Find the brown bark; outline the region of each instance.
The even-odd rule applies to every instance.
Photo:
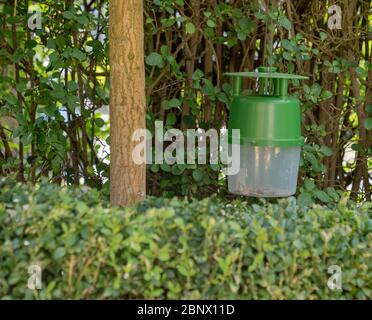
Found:
[[[200,33],[198,29],[199,27],[199,22],[200,18],[199,15],[195,15],[193,22],[197,29],[189,38],[187,34],[185,29],[184,32],[184,49],[186,61],[185,63],[187,76],[186,83],[186,90],[191,90],[193,83],[193,79],[192,79],[195,69],[196,60],[197,56],[198,45],[201,39]],[[181,129],[183,130],[188,129],[184,121],[184,117],[190,114],[190,108],[189,103],[185,102],[182,107],[182,116]],[[192,0],[191,3],[194,12],[200,12],[200,1]]]
[[[211,47],[208,42],[209,41],[205,41],[206,51],[205,55],[205,59],[204,72],[207,78],[211,81],[213,81],[213,52]],[[212,107],[211,103],[209,99],[207,99],[207,100],[202,107],[204,112],[204,120],[207,124],[211,121],[212,115]]]
[[[332,156],[329,158],[328,167],[328,187],[334,187],[336,182],[337,172],[337,166],[339,151],[340,150],[339,143],[339,132],[338,128],[342,111],[343,96],[344,86],[344,77],[341,73],[339,76],[337,90],[337,94],[335,98],[335,108],[333,116],[330,120],[332,125],[331,138],[331,148],[333,152]]]
[[[25,171],[24,166],[24,147],[22,142],[20,140],[19,145],[19,158],[20,162],[19,166],[19,170],[17,174],[17,180],[23,182],[25,181],[24,172]],[[12,33],[13,47],[15,53],[18,48],[17,31],[16,25],[14,23],[12,26]],[[15,83],[18,84],[20,80],[20,69],[18,63],[15,63],[14,65]],[[24,100],[20,92],[17,89],[17,97],[20,102]],[[14,1],[14,14],[16,13],[16,9],[17,3],[18,2]]]
[[[143,6],[143,0],[110,0],[110,29],[111,93],[110,104],[111,154],[110,183],[112,204],[125,206],[141,200],[145,197],[145,183],[146,165],[136,165],[132,159],[132,151],[138,142],[132,141],[132,136],[135,130],[145,128],[145,84],[144,51]]]

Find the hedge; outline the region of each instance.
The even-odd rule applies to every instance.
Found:
[[[35,186],[24,186],[8,180],[0,180],[0,298],[8,299],[246,299],[371,299],[372,287],[371,271],[372,253],[372,203],[352,204],[343,199],[332,208],[316,205],[301,208],[294,197],[271,203],[265,202],[249,205],[240,199],[227,204],[214,197],[200,201],[190,199],[160,199],[150,198],[140,205],[124,209],[109,206],[97,191],[84,188],[79,189],[63,188],[46,183]],[[27,288],[29,266],[36,263],[42,267],[42,290],[31,290]],[[339,265],[342,271],[342,290],[330,290],[326,284],[330,276],[327,269],[332,265]]]

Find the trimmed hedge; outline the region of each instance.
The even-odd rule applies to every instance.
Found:
[[[249,205],[239,200],[226,204],[215,198],[199,201],[188,199],[149,199],[140,205],[125,209],[111,208],[97,191],[89,189],[68,189],[45,183],[35,187],[20,185],[8,180],[1,180],[0,185],[0,297],[14,299],[34,298],[43,299],[137,299],[141,298],[200,299],[234,298],[239,299],[298,299],[351,298],[366,299],[371,298],[372,289],[371,268],[372,256],[372,203],[364,203],[358,207],[343,199],[334,209],[315,205],[309,208],[297,206],[295,198],[284,199],[273,204],[265,202]],[[42,289],[33,291],[27,288],[29,266],[37,262],[42,268]],[[342,291],[332,291],[327,287],[328,269],[332,264],[342,267]]]

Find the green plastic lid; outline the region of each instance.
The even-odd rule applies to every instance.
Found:
[[[249,72],[227,73],[226,75],[235,77],[234,86],[234,98],[231,107],[229,125],[229,140],[231,144],[236,142],[232,135],[231,129],[240,129],[240,138],[239,143],[243,144],[248,142],[255,146],[288,147],[302,146],[305,140],[301,135],[301,113],[299,100],[293,97],[288,97],[288,80],[293,79],[308,79],[308,77],[282,73],[277,73],[276,68],[260,67],[257,72]],[[257,78],[259,82],[259,95],[246,96],[240,95],[242,87],[242,80],[244,77]]]
[[[280,73],[276,72],[277,68],[273,67],[259,67],[256,72],[241,72],[225,73],[225,75],[230,76],[235,78],[234,85],[234,94],[239,95],[241,91],[243,79],[244,77],[253,78],[259,79],[260,83],[260,94],[270,94],[278,96],[285,98],[288,94],[288,81],[296,79],[299,80],[304,80],[309,78],[307,76],[293,75],[295,74]],[[267,90],[271,87],[271,91]]]

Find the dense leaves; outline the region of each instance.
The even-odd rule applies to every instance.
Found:
[[[345,198],[331,208],[314,205],[307,207],[299,206],[294,197],[271,204],[264,202],[251,206],[238,200],[227,204],[213,198],[200,201],[171,199],[151,198],[136,207],[124,209],[110,208],[97,191],[86,189],[68,189],[45,183],[35,187],[16,184],[13,180],[0,180],[0,187],[0,262],[0,298],[71,299],[185,298],[196,299],[234,298],[273,299],[348,299],[352,298],[370,299],[372,294],[371,262],[372,240],[372,204],[367,202],[359,206],[347,202]],[[27,288],[28,268],[32,263],[42,267],[42,289],[33,291]],[[332,265],[338,265],[342,271],[342,291],[331,291],[326,284],[330,276],[327,269]]]
[[[158,0],[144,1],[146,65],[147,126],[153,133],[155,120],[162,120],[167,128],[219,128],[226,127],[232,93],[230,80],[223,75],[228,71],[252,70],[261,65],[274,64],[280,71],[307,75],[311,79],[303,83],[292,81],[291,90],[302,100],[303,114],[303,133],[306,139],[299,182],[300,186],[308,179],[313,180],[317,189],[327,192],[328,188],[350,192],[354,200],[371,200],[372,105],[371,41],[368,37],[370,1],[352,0],[342,4],[342,30],[330,30],[327,24],[328,10],[327,1],[295,1]],[[37,181],[44,176],[57,183],[79,184],[84,183],[107,190],[108,182],[109,143],[108,128],[109,64],[107,27],[109,10],[108,0],[91,1],[74,0],[39,0],[32,7],[30,1],[0,1],[0,176],[17,171],[19,180]],[[148,193],[155,195],[192,195],[202,197],[215,192],[225,193],[225,177],[208,165],[180,166],[149,166]],[[28,19],[35,10],[41,11],[42,28],[33,30],[27,27]],[[255,82],[245,82],[246,94],[255,90]],[[328,200],[323,193],[317,193],[316,200]],[[266,7],[263,2],[274,4]],[[302,198],[310,198],[306,193]]]
[[[0,44],[0,174],[4,175],[13,172],[18,172],[18,180],[38,181],[43,175],[56,182],[78,183],[82,177],[87,184],[100,187],[109,173],[104,168],[104,159],[107,155],[102,145],[106,147],[107,129],[101,115],[101,108],[108,103],[108,82],[107,1],[99,1],[82,7],[75,1],[56,1],[44,0],[33,5],[28,1],[0,2]],[[31,16],[39,11],[41,20],[33,29],[29,22],[37,21],[38,16],[32,20]]]

